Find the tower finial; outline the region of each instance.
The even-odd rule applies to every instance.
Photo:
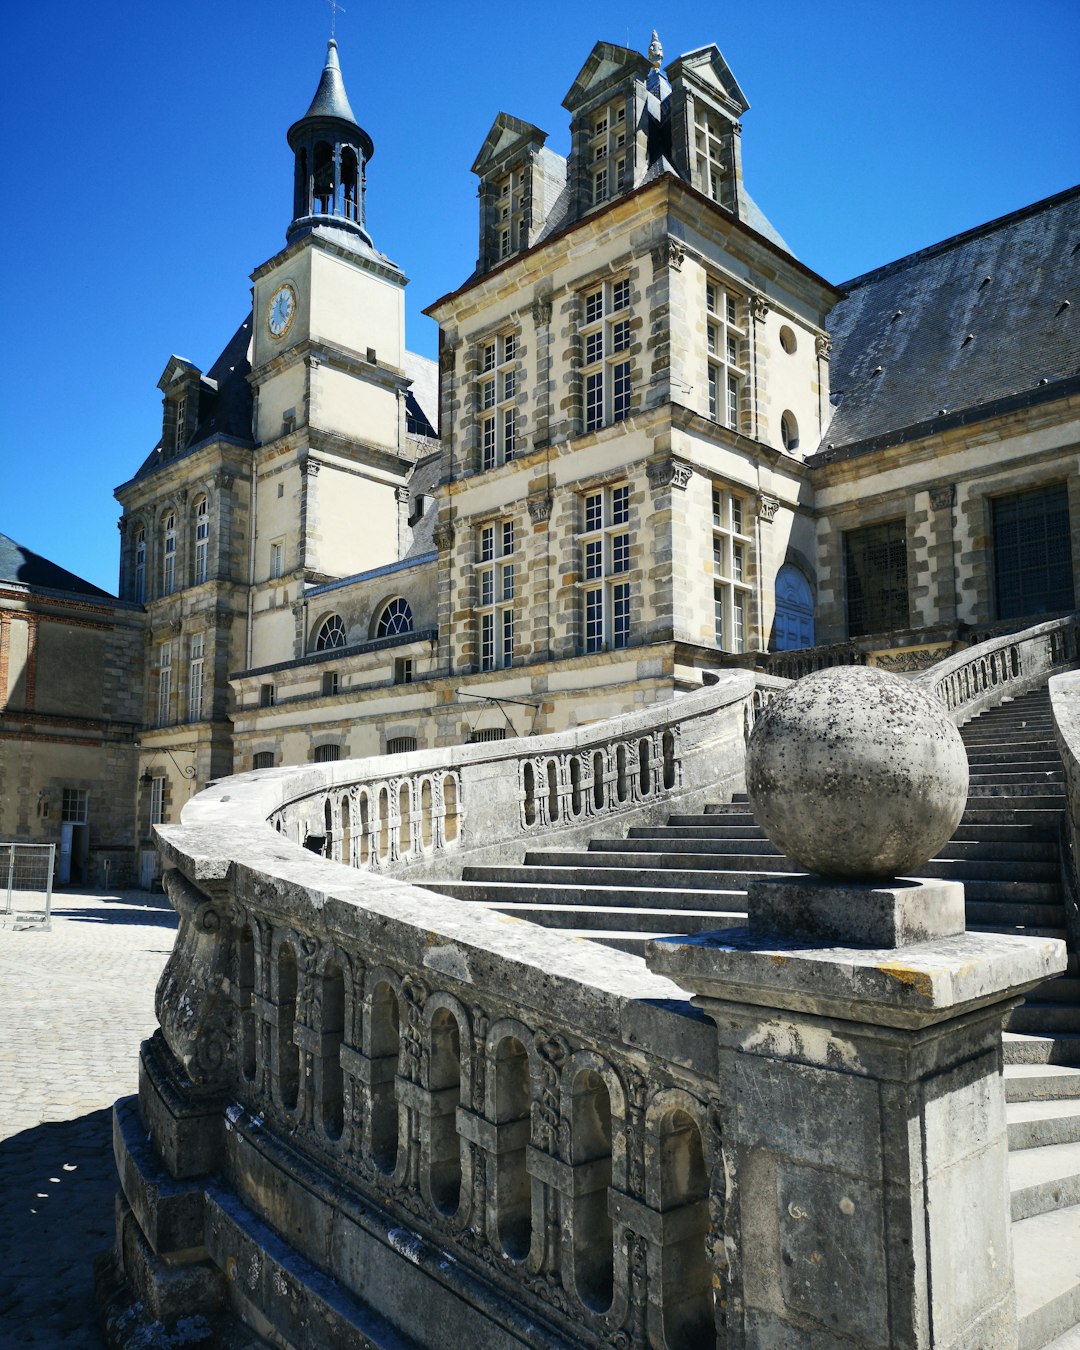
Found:
[[[336,35],[336,15],[338,11],[342,12],[346,12],[345,7],[339,4],[337,0],[325,0],[330,5],[332,13],[331,24],[331,42],[335,41]]]
[[[659,71],[663,58],[663,49],[658,36],[657,30],[652,30],[651,39],[648,49],[648,58],[654,71]]]

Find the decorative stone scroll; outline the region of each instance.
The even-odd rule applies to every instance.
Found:
[[[399,504],[409,502],[411,494],[409,486],[404,485],[400,485],[395,488],[395,499]]]
[[[647,467],[647,475],[654,492],[669,486],[685,491],[693,473],[692,466],[670,458],[650,463]]]
[[[751,306],[753,319],[757,322],[764,322],[770,311],[770,306],[767,298],[761,295],[756,295],[752,297]]]
[[[827,333],[817,334],[815,341],[815,346],[816,354],[819,360],[826,362],[830,360],[832,348],[832,343],[831,339]]]
[[[758,498],[758,517],[768,524],[773,521],[779,508],[780,503],[778,498],[770,494],[761,493]]]
[[[549,520],[553,503],[550,495],[542,494],[537,494],[527,498],[527,506],[530,519],[535,525]]]
[[[655,271],[667,266],[680,272],[685,256],[685,247],[681,241],[669,238],[656,246],[650,252]]]

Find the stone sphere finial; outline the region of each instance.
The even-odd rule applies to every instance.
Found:
[[[817,672],[800,680],[771,703],[758,720],[748,744],[746,766],[747,791],[759,825],[785,855],[809,871],[825,877],[874,882],[914,873],[950,839],[964,813],[968,789],[968,762],[959,732],[930,697],[898,676],[870,667],[840,667]]]

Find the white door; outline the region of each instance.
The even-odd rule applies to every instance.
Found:
[[[156,871],[156,852],[152,850],[143,850],[140,856],[139,879],[140,887],[147,891],[152,890]]]

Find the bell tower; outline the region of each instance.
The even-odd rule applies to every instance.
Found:
[[[336,41],[331,38],[320,82],[307,113],[290,127],[286,137],[295,158],[293,218],[286,235],[288,242],[317,225],[329,225],[358,235],[370,245],[371,239],[365,228],[366,165],[374,153],[372,140],[356,121],[346,93],[339,64]]]

